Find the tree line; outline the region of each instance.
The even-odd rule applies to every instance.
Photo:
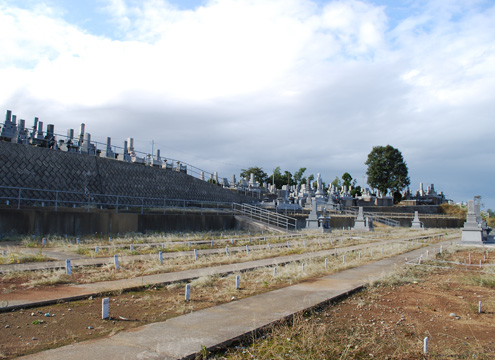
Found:
[[[367,165],[367,183],[372,189],[377,189],[384,195],[390,192],[394,198],[394,202],[399,202],[401,198],[401,191],[405,189],[410,183],[407,166],[400,151],[389,145],[385,146],[375,146],[368,155],[365,165]],[[278,166],[274,169],[272,174],[268,174],[260,167],[256,166],[241,170],[240,176],[249,180],[251,174],[254,174],[254,178],[261,186],[264,182],[271,185],[275,184],[276,189],[281,189],[283,185],[309,184],[313,181],[313,185],[316,189],[315,175],[311,174],[305,177],[306,167],[302,167],[293,174],[289,171],[284,171]],[[362,196],[362,188],[357,184],[357,180],[352,177],[350,173],[345,172],[340,179],[338,175],[331,183],[336,189],[340,190],[345,186],[349,190],[352,186],[351,196]],[[323,182],[322,183],[326,192],[329,187]]]

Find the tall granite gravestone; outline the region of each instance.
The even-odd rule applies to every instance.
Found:
[[[411,229],[422,229],[423,227],[422,221],[421,223],[419,219],[419,215],[418,211],[415,211],[415,213],[414,218],[412,222]]]
[[[358,215],[356,219],[355,218],[355,223],[353,229],[353,230],[360,231],[368,231],[372,230],[372,222],[368,219],[370,218],[365,219],[364,216],[363,207],[359,207]]]
[[[317,205],[316,201],[313,201],[311,204],[311,211],[307,219],[306,220],[306,229],[318,229],[318,222]]]
[[[476,200],[468,200],[468,209],[467,218],[462,229],[461,243],[465,244],[474,245],[482,245],[487,238],[489,230],[484,221],[482,221],[480,207],[480,203],[476,204]]]

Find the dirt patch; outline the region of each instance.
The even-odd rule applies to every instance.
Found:
[[[315,342],[315,347],[322,351],[322,344],[329,343],[337,354],[348,354],[344,358],[421,358],[423,338],[429,336],[432,357],[442,358],[471,357],[475,353],[480,358],[495,358],[495,337],[495,288],[477,285],[479,272],[478,268],[461,265],[447,270],[441,269],[430,270],[425,277],[418,277],[417,281],[408,281],[402,285],[384,285],[361,292],[335,305],[324,309],[318,314],[312,329],[307,331]],[[233,287],[233,275],[223,278],[208,278],[198,280],[191,301],[184,302],[184,284],[176,284],[166,287],[150,287],[142,291],[110,295],[110,320],[101,320],[101,296],[90,299],[0,314],[0,358],[10,358],[72,343],[110,335],[122,330],[131,329],[153,322],[163,321],[172,317],[282,287],[287,284],[273,283],[257,275],[239,291]],[[278,351],[290,354],[289,358],[332,358],[332,354],[325,353],[321,356],[311,353],[309,341],[305,340],[300,353],[291,348]],[[464,251],[450,255],[448,260],[456,260],[462,262],[470,257],[474,265],[485,256],[479,251]],[[282,358],[276,354],[263,354],[254,355],[259,358]],[[293,343],[305,331],[297,331],[296,335],[286,335]],[[33,296],[40,291],[56,291],[56,288],[45,287],[33,292]],[[478,302],[482,301],[483,313],[477,314]],[[13,280],[10,286],[15,287],[20,280]],[[243,354],[234,354],[228,356],[245,358]],[[307,325],[308,317],[300,320]],[[331,333],[335,340],[326,338]],[[488,263],[493,260],[483,259]]]
[[[0,314],[0,358],[8,359],[27,354],[72,343],[110,335],[120,331],[132,329],[149,323],[158,322],[194,311],[232,301],[284,286],[279,284],[268,288],[257,288],[234,290],[232,276],[225,278],[216,278],[194,286],[194,291],[190,301],[186,302],[184,298],[184,290],[185,284],[176,284],[166,287],[151,287],[141,291],[109,295],[110,303],[110,320],[101,320],[101,301],[104,295],[74,302],[65,302],[54,305],[30,309],[26,309]],[[34,296],[38,290],[31,290]],[[53,289],[53,291],[60,291],[59,287]]]
[[[406,277],[386,280],[362,291],[338,303],[295,318],[294,324],[275,326],[272,332],[250,343],[246,343],[229,350],[216,358],[241,359],[261,358],[286,359],[425,359],[495,359],[495,283],[481,281],[495,277],[493,271],[485,273],[475,267],[454,266],[448,269],[420,266],[404,271]],[[471,257],[473,263],[483,259],[482,251],[460,251],[448,257],[449,261],[455,259],[462,263]],[[425,337],[429,338],[428,356],[424,357],[423,346]],[[477,312],[480,300],[482,304],[482,313]],[[429,263],[436,266],[440,263]]]

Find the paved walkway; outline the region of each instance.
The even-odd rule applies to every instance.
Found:
[[[48,359],[52,360],[79,359],[103,360],[112,359],[177,359],[192,358],[204,347],[211,349],[228,344],[261,328],[294,314],[328,302],[361,287],[370,281],[377,279],[393,271],[396,264],[403,263],[405,257],[411,258],[418,257],[428,249],[431,255],[442,243],[428,247],[321,278],[315,281],[305,282],[259,295],[202,310],[167,320],[163,322],[150,324],[133,330],[122,332],[110,337],[78,343],[24,357],[22,359]],[[443,242],[444,246],[452,242]]]

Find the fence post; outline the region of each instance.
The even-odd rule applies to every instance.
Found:
[[[20,187],[19,191],[18,202],[18,209],[20,209],[21,200],[21,196],[22,190]]]
[[[58,191],[56,191],[55,207],[55,211],[58,211]]]
[[[166,212],[166,198],[164,198],[164,215]]]
[[[186,201],[185,199],[183,202],[183,215],[185,215]]]
[[[144,210],[144,197],[142,197],[142,203],[141,210],[141,214],[143,214]]]
[[[90,210],[90,195],[88,192],[88,213]]]
[[[116,204],[116,213],[118,213],[119,201],[119,195],[117,195]]]

